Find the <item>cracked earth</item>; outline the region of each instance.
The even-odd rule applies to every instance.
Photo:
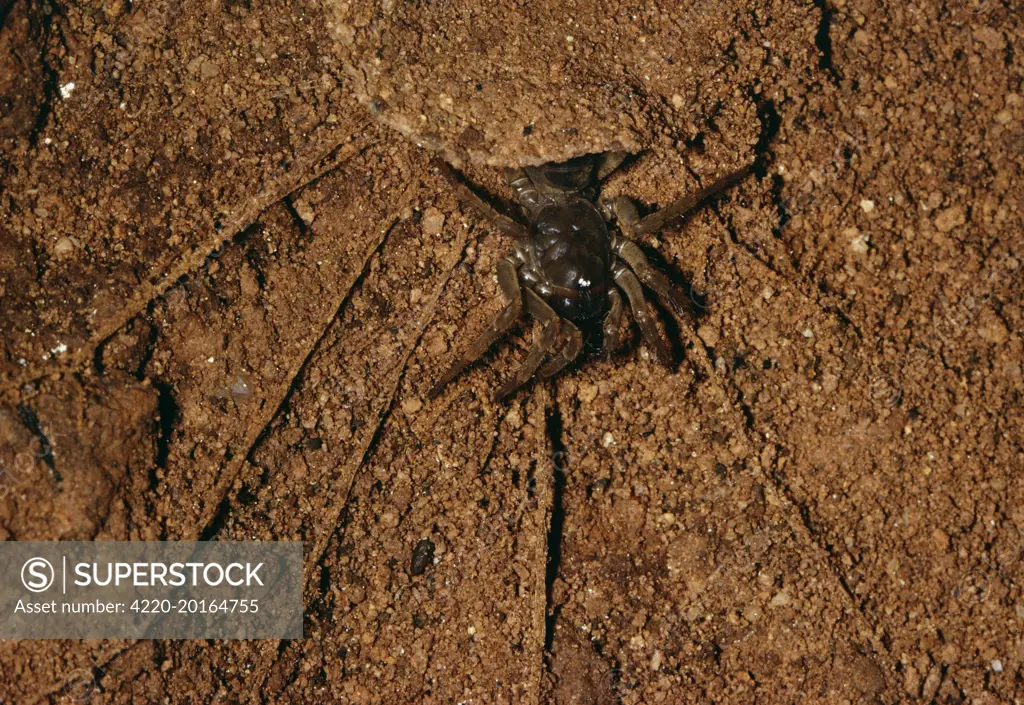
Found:
[[[0,641],[0,703],[273,702],[404,703],[1010,703],[1024,700],[1024,459],[1022,353],[1024,102],[1021,6],[1004,0],[950,0],[922,5],[848,0],[646,3],[541,0],[533,3],[171,0],[0,1],[0,538],[8,540],[302,540],[306,638],[281,641]],[[552,161],[612,148],[639,155],[603,187],[652,211],[750,162],[756,175],[641,243],[649,256],[698,303],[693,321],[661,316],[678,363],[670,371],[651,363],[636,330],[613,360],[587,359],[556,380],[531,384],[505,405],[490,398],[523,357],[533,332],[525,323],[432,401],[431,385],[502,305],[493,272],[510,244],[461,206],[433,160],[443,156],[495,198],[509,198],[496,166]]]

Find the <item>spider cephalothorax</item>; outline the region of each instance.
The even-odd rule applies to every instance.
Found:
[[[498,316],[431,391],[434,396],[482,353],[515,322],[524,308],[544,326],[517,375],[495,395],[500,399],[513,393],[536,373],[545,378],[558,372],[577,357],[583,349],[581,329],[600,321],[603,332],[602,350],[608,355],[618,347],[625,298],[655,359],[671,365],[671,353],[656,328],[651,310],[643,295],[642,284],[650,288],[666,306],[682,317],[690,313],[687,299],[663,274],[652,267],[639,247],[630,238],[652,232],[749,173],[746,168],[641,220],[631,200],[621,196],[606,202],[598,200],[599,183],[625,160],[626,153],[611,152],[533,167],[504,169],[505,179],[522,207],[528,226],[500,214],[464,185],[449,167],[443,166],[444,172],[459,190],[461,196],[514,240],[514,251],[498,264],[498,282],[508,302]],[[608,226],[614,219],[618,233]]]

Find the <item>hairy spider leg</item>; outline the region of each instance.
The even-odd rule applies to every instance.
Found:
[[[613,215],[619,226],[625,233],[632,234],[633,227],[641,220],[635,204],[628,196],[618,196],[608,201],[602,202],[601,205],[605,213],[607,218]]]
[[[545,358],[553,349],[558,341],[563,320],[557,314],[536,292],[527,288],[524,292],[527,311],[539,321],[542,327],[539,335],[536,335],[535,340],[524,362],[515,376],[504,385],[495,395],[496,401],[501,401],[522,387],[535,373]]]
[[[709,186],[674,202],[665,208],[641,219],[633,202],[622,195],[604,204],[605,211],[613,213],[623,233],[636,237],[655,231],[672,219],[683,215],[704,201],[743,179],[753,171],[749,165],[720,179]],[[692,320],[693,316],[689,300],[664,274],[653,267],[637,244],[624,237],[613,236],[612,249],[619,261],[623,262],[636,274],[640,281],[654,292],[662,304],[680,317]],[[697,344],[690,326],[684,326],[685,334],[692,346]],[[710,375],[712,371],[708,360],[701,358],[705,373]],[[646,341],[650,339],[650,335],[640,323]],[[630,296],[631,305],[636,316],[636,309]]]
[[[481,216],[488,220],[502,233],[517,240],[525,241],[529,240],[529,232],[526,227],[511,218],[500,213],[471,189],[466,184],[456,173],[452,167],[445,162],[437,160],[438,168],[443,176],[454,186],[461,204],[475,211]]]
[[[612,234],[612,250],[616,258],[617,266],[627,265],[640,280],[654,291],[663,304],[675,311],[677,315],[688,317],[689,313],[685,295],[678,291],[664,275],[652,267],[640,248],[629,239]],[[606,209],[613,213],[621,230],[630,234],[640,220],[638,212],[633,202],[628,197],[620,196],[606,203]],[[632,309],[645,338],[654,353],[666,363],[670,361],[669,357],[661,357],[667,349],[652,323],[645,329],[637,309],[637,304],[629,289],[625,289]],[[649,315],[649,307],[644,300],[643,306],[645,315]],[[652,339],[658,341],[653,346]]]
[[[504,335],[520,316],[523,308],[523,293],[518,276],[518,263],[512,255],[501,260],[497,267],[498,283],[507,301],[506,305],[466,351],[434,386],[429,393],[429,398],[436,398],[441,393],[442,389],[463,371],[467,367],[481,357],[495,341]]]
[[[624,161],[630,156],[630,153],[625,151],[610,151],[603,154],[597,166],[596,175],[598,181],[602,181],[621,166]]]
[[[613,252],[636,274],[640,281],[654,292],[664,307],[671,309],[678,317],[692,319],[692,312],[688,297],[661,272],[653,267],[638,245],[627,239],[617,236],[613,236]]]
[[[637,276],[640,281],[654,292],[663,305],[685,320],[692,321],[693,317],[689,299],[662,273],[651,265],[642,251],[635,243],[615,235],[613,242],[613,250],[620,261],[625,263]],[[698,345],[690,325],[686,325],[681,328],[690,344]],[[712,371],[708,360],[701,355],[700,362],[705,374],[710,376]]]
[[[538,190],[524,169],[518,168],[507,167],[503,169],[503,174],[506,182],[515,195],[517,200],[527,211],[532,213],[537,209],[539,202],[539,194]]]
[[[632,224],[630,234],[635,237],[654,232],[664,226],[667,222],[688,212],[704,201],[746,178],[753,170],[750,165],[725,176],[706,187],[684,197]]]
[[[608,293],[609,305],[609,310],[603,322],[602,328],[603,334],[602,347],[601,351],[606,358],[610,358],[618,347],[620,342],[623,311],[623,299],[618,289],[611,288]]]
[[[652,354],[658,362],[670,367],[672,363],[671,351],[660,335],[655,324],[652,311],[644,296],[640,282],[625,264],[616,261],[612,269],[612,275],[615,282],[625,293],[635,320],[640,328],[644,339]]]
[[[562,318],[560,340],[556,342],[556,347],[561,343],[561,347],[558,353],[539,370],[538,375],[542,378],[548,378],[554,376],[577,358],[583,350],[583,337],[578,327],[568,320]]]

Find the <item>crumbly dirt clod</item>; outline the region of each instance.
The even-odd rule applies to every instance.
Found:
[[[819,15],[811,5],[783,12],[772,2],[737,5],[717,0],[660,8],[620,2],[543,0],[507,8],[449,3],[360,3],[326,0],[328,27],[350,86],[369,113],[417,143],[459,165],[464,162],[497,166],[558,161],[583,153],[625,149],[634,152],[660,145],[702,140],[712,130],[733,154],[744,154],[754,143],[744,140],[755,121],[756,104],[767,87],[759,67],[765,63],[807,65]]]

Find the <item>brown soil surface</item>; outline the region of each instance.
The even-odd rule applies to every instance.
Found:
[[[1024,344],[1024,14],[1009,0],[950,0],[922,5],[848,0],[653,3],[303,0],[262,2],[0,0],[0,539],[299,539],[305,543],[306,639],[290,641],[0,641],[0,703],[72,702],[611,703],[1009,703],[1024,700]],[[636,332],[613,360],[589,359],[554,381],[532,384],[503,405],[490,398],[526,353],[527,324],[432,401],[426,390],[502,305],[493,271],[510,244],[462,208],[430,159],[440,153],[493,195],[509,197],[495,168],[623,147],[640,155],[603,188],[654,209],[756,159],[759,173],[642,244],[676,281],[703,293],[695,321],[664,319],[679,363],[670,371],[652,363]]]

